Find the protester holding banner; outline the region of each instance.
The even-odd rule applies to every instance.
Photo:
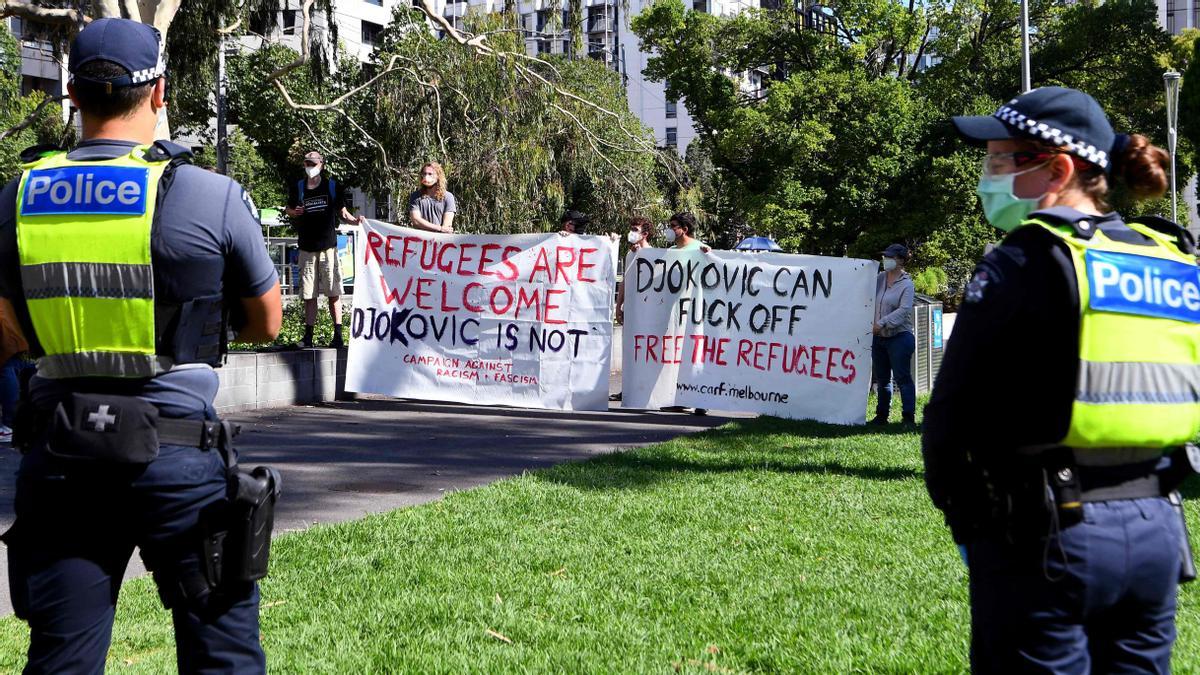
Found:
[[[617,293],[615,314],[617,323],[623,323],[624,294],[625,277],[633,273],[634,269],[634,261],[639,250],[651,247],[650,240],[652,222],[644,216],[635,216],[630,220],[629,229],[626,238],[630,246],[625,258],[622,279],[617,285]],[[618,392],[609,396],[609,401],[622,401],[622,393]]]
[[[1194,470],[1185,447],[1200,431],[1200,287],[1192,237],[1181,227],[1156,216],[1125,220],[1106,204],[1111,183],[1119,178],[1132,198],[1160,198],[1168,184],[1169,155],[1141,136],[1116,135],[1103,110],[1090,95],[1060,87],[1043,87],[1014,98],[990,116],[954,118],[959,134],[986,149],[978,191],[986,218],[1007,236],[979,265],[968,285],[925,417],[923,445],[927,485],[934,504],[944,513],[969,569],[972,669],[977,672],[1170,672],[1179,581],[1195,577],[1177,488]]]
[[[573,234],[586,234],[590,223],[590,218],[584,213],[574,210],[567,210],[560,219],[560,229],[559,234],[565,236]]]
[[[710,248],[694,237],[698,228],[697,221],[694,215],[688,212],[679,212],[672,216],[668,223],[668,227],[664,232],[664,236],[675,250],[699,250],[707,252]]]
[[[913,332],[913,304],[915,292],[913,281],[903,267],[910,256],[908,249],[900,244],[890,244],[883,253],[883,271],[878,275],[876,285],[875,317],[872,327],[873,338],[872,355],[877,393],[876,415],[870,423],[874,425],[888,424],[893,379],[899,388],[902,402],[902,420],[904,424],[915,424],[916,391],[911,372],[911,363],[916,344]]]
[[[630,246],[624,261],[623,275],[629,275],[633,270],[633,263],[638,251],[647,248],[651,248],[650,240],[651,236],[651,222],[648,218],[641,216],[635,216],[630,222],[626,238]],[[618,323],[623,322],[624,290],[624,280],[617,284],[616,319]]]
[[[418,229],[435,232],[450,233],[454,231],[452,225],[457,209],[456,197],[447,190],[447,179],[443,168],[438,162],[429,162],[423,166],[420,172],[418,189],[409,195],[408,214],[412,226]]]

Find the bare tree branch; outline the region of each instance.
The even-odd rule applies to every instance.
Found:
[[[310,57],[311,9],[315,0],[305,0],[302,9],[303,26],[301,34],[301,51],[296,60],[275,70],[268,76],[268,80],[272,80],[283,89],[279,79],[284,75],[306,64]]]
[[[51,8],[39,6],[19,0],[0,0],[0,18],[17,17],[34,22],[63,26],[77,26],[89,23],[92,19],[75,8]]]
[[[68,97],[64,95],[63,96],[47,97],[42,100],[29,115],[28,115],[18,124],[0,133],[0,141],[1,141],[27,128],[34,122],[45,107],[52,103],[59,103]]]
[[[152,14],[149,18],[153,26],[158,29],[163,37],[164,43],[169,28],[177,12],[181,6],[183,0],[157,0],[157,2],[150,3],[153,10]],[[143,9],[143,16],[148,8],[144,4]]]
[[[121,6],[119,0],[96,0],[96,6],[99,17],[121,17]]]

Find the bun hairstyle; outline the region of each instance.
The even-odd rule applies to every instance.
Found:
[[[1118,134],[1110,153],[1110,174],[1100,167],[1079,157],[1070,154],[1076,169],[1075,181],[1080,189],[1102,209],[1110,208],[1107,198],[1110,191],[1110,178],[1120,179],[1134,198],[1138,200],[1158,198],[1165,193],[1169,185],[1170,157],[1166,151],[1152,144],[1146,136]],[[1051,144],[1032,142],[1030,147],[1049,151],[1062,149]]]
[[[1113,175],[1120,177],[1135,198],[1140,199],[1156,198],[1162,196],[1169,186],[1170,156],[1166,151],[1153,145],[1145,136],[1135,134],[1127,136],[1119,136],[1113,148]]]

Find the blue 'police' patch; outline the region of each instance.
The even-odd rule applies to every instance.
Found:
[[[1187,263],[1138,255],[1100,251],[1087,251],[1085,256],[1091,308],[1097,311],[1131,314],[1200,323],[1200,267]]]
[[[142,215],[147,211],[148,168],[94,165],[31,170],[25,183],[20,212],[24,215],[68,214],[111,214]]]

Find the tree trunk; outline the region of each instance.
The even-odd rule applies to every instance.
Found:
[[[110,17],[127,18],[152,25],[160,32],[161,40],[160,49],[165,48],[167,36],[170,26],[180,6],[182,0],[98,0],[94,6],[96,18]],[[155,138],[169,140],[171,137],[166,108],[160,110],[155,131]]]

